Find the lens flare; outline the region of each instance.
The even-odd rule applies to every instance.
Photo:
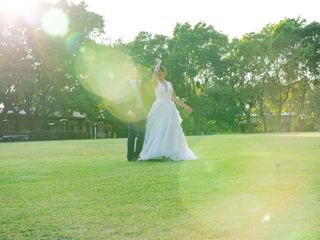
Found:
[[[69,29],[69,19],[66,13],[60,9],[54,8],[44,13],[43,17],[42,15],[41,25],[44,31],[48,34],[55,37],[58,36],[63,37],[68,33]]]
[[[271,215],[272,214],[268,213],[264,215],[262,219],[262,223],[266,223],[270,221],[271,219]]]
[[[81,47],[81,43],[83,38],[83,34],[78,32],[74,32],[67,35],[66,39],[66,43],[68,50],[72,52],[73,53],[77,53]]]
[[[149,79],[144,78],[144,69],[137,66],[132,61],[126,54],[106,46],[84,46],[80,47],[76,67],[77,74],[83,86],[91,92],[102,99],[110,113],[122,121],[130,121],[127,114],[131,110],[136,109],[137,99],[135,88],[144,88],[148,93],[153,92],[151,88],[151,83],[149,89]],[[146,106],[151,106],[153,94],[148,95],[142,94],[141,97]],[[144,119],[147,113],[146,111],[142,111],[137,114],[135,119],[131,119],[131,121],[138,121]]]

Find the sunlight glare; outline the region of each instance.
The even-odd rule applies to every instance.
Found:
[[[272,214],[268,213],[266,214],[265,214],[262,220],[263,223],[266,223],[270,221],[271,219],[271,215]]]
[[[40,10],[39,1],[35,0],[27,0],[29,1],[21,0],[0,0],[0,9],[1,15],[8,19],[14,18],[18,16],[18,17],[22,17],[25,20],[30,24],[35,25],[38,23],[40,14]]]
[[[42,18],[41,25],[45,32],[50,35],[55,37],[56,36],[64,37],[68,32],[69,30],[69,19],[66,13],[60,9],[54,8],[45,13]]]
[[[76,69],[80,80],[84,87],[95,95],[102,99],[111,114],[122,121],[128,121],[127,116],[128,110],[132,108],[132,104],[136,103],[130,80],[139,81],[137,76],[138,72],[136,65],[132,61],[128,55],[114,49],[102,48],[103,49],[87,46],[82,46],[79,51],[80,53],[77,60]],[[140,115],[133,121],[138,121],[146,117],[146,116]]]

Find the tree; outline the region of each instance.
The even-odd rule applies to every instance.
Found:
[[[143,66],[150,69],[154,65],[155,59],[160,57],[164,60],[168,58],[169,52],[168,50],[169,38],[163,35],[158,35],[160,34],[153,35],[147,32],[140,32],[133,41],[127,44],[124,49],[132,57],[134,62]]]
[[[208,26],[204,23],[201,22],[192,27],[189,23],[177,24],[174,30],[172,38],[169,45],[169,57],[165,61],[168,72],[168,78],[172,80],[176,89],[177,94],[186,98],[190,106],[192,106],[194,110],[193,116],[195,125],[194,134],[201,134],[203,125],[209,122],[207,118],[208,114],[206,107],[206,93],[209,88],[213,86],[215,81],[219,81],[223,72],[222,57],[225,53],[225,48],[228,42],[228,40],[226,36],[216,31],[212,26]]]
[[[282,129],[281,120],[285,105],[292,97],[291,91],[294,85],[300,80],[299,75],[299,71],[301,42],[300,32],[304,25],[305,21],[301,19],[284,19],[274,26],[271,36],[271,70],[271,74],[269,84],[271,100],[275,107],[275,110],[277,114],[276,123],[276,130],[279,131]]]
[[[316,22],[312,22],[304,27],[300,32],[300,36],[302,40],[301,63],[299,68],[303,76],[304,88],[303,94],[300,103],[300,116],[301,122],[306,121],[312,122],[313,117],[315,121],[314,129],[320,131],[320,110],[319,106],[320,102],[320,24]]]
[[[69,34],[66,38],[62,37],[53,37],[46,34],[40,26],[32,26],[18,16],[13,21],[2,20],[1,37],[0,47],[3,64],[1,64],[1,83],[0,94],[1,100],[5,108],[4,115],[8,109],[18,112],[23,109],[29,116],[37,119],[37,121],[30,121],[33,125],[28,126],[30,129],[40,127],[47,124],[47,117],[55,111],[60,111],[62,114],[71,115],[73,111],[87,109],[80,106],[83,104],[87,105],[88,101],[80,101],[76,103],[73,99],[85,96],[83,100],[89,99],[77,78],[74,68],[75,60],[82,46],[93,41],[90,37],[103,34],[103,18],[97,14],[86,11],[87,6],[83,1],[78,5],[70,4],[65,1],[60,1],[54,6],[60,9],[68,15],[70,23],[69,30]],[[41,8],[43,13],[53,5],[44,2]],[[72,42],[67,37],[75,37]],[[93,101],[92,106],[97,103]]]
[[[259,36],[260,35],[252,33],[245,35],[241,40],[234,39],[231,45],[230,53],[225,60],[228,62],[228,67],[225,76],[226,80],[229,84],[240,110],[244,115],[247,123],[246,130],[248,132],[253,132],[254,130],[251,121],[251,117],[253,112],[253,108],[255,107],[258,100],[261,95],[259,87],[263,72],[263,63],[264,59],[261,54],[261,46]]]

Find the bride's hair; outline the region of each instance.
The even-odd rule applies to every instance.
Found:
[[[162,64],[159,68],[159,70],[164,71],[162,72],[166,73],[166,70],[164,66],[163,68]],[[153,67],[152,70],[153,73],[155,68],[155,67]]]

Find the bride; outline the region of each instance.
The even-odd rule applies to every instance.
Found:
[[[174,103],[178,104],[184,108],[187,112],[191,113],[192,109],[177,98],[173,88],[172,83],[165,80],[165,70],[161,63],[161,59],[156,59],[152,80],[152,83],[156,98],[148,114],[143,148],[140,154],[139,161],[154,159],[160,159],[165,158],[173,160],[194,160],[198,158],[188,147],[181,125],[182,120]]]

